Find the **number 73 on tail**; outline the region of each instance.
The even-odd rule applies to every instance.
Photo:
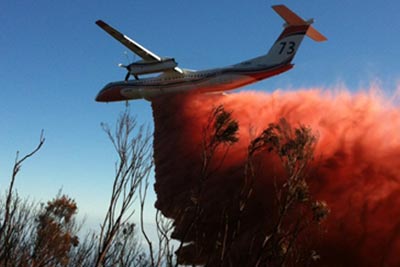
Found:
[[[313,19],[305,21],[284,5],[276,5],[271,7],[285,20],[284,29],[270,49],[268,53],[230,66],[197,71],[180,68],[174,58],[161,57],[147,49],[101,20],[96,21],[97,25],[141,58],[142,59],[125,66],[119,65],[127,69],[127,73],[124,80],[109,83],[97,94],[96,101],[101,102],[125,101],[133,99],[145,99],[150,100],[167,95],[186,93],[211,93],[228,91],[274,76],[289,70],[293,67],[292,61],[305,35],[316,41],[326,41],[325,37],[312,26]],[[159,75],[147,77],[140,76],[154,73]]]

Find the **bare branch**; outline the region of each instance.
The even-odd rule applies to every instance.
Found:
[[[153,165],[151,143],[151,135],[148,130],[145,132],[143,127],[137,128],[136,120],[129,115],[129,109],[120,115],[113,133],[107,124],[102,124],[102,127],[116,150],[119,159],[116,165],[116,173],[114,178],[111,196],[107,212],[101,227],[97,255],[96,266],[101,267],[108,261],[107,255],[110,253],[116,238],[122,226],[128,223],[134,212],[132,206],[135,200],[140,185],[148,176]]]
[[[45,141],[44,135],[43,137],[44,132],[42,129],[41,133],[37,147],[31,152],[27,154],[20,159],[19,158],[19,152],[17,152],[15,161],[11,178],[10,184],[8,190],[5,206],[5,210],[4,219],[2,224],[0,228],[0,235],[1,237],[6,229],[6,228],[10,223],[10,218],[12,213],[11,208],[11,201],[13,194],[12,194],[16,177],[21,168],[23,162],[34,155],[36,153],[40,150],[43,145]]]

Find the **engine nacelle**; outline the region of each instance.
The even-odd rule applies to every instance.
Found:
[[[167,70],[174,69],[178,65],[175,60],[174,58],[164,58],[160,60],[162,61],[138,61],[131,64],[127,66],[127,68],[130,74],[135,75],[147,74],[152,73],[162,72]]]

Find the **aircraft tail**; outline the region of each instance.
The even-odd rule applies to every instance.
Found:
[[[312,18],[311,20],[305,21],[300,17],[284,5],[276,5],[271,7],[276,11],[274,12],[278,13],[286,22],[285,28],[287,26],[296,26],[309,25],[307,32],[306,30],[306,35],[315,41],[319,42],[328,40],[327,39],[327,38],[319,32],[311,25],[314,22]]]
[[[283,31],[268,53],[264,58],[268,63],[273,64],[283,64],[290,63],[294,57],[305,35],[306,35],[312,39],[319,42],[327,40],[325,36],[320,33],[312,26],[313,21],[312,19],[307,21],[304,20],[284,5],[276,5],[271,7],[285,20],[284,28],[285,27]]]

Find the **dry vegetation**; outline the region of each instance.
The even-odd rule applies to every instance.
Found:
[[[222,224],[217,226],[219,233],[213,241],[216,245],[215,249],[205,257],[198,246],[185,246],[184,241],[175,249],[171,242],[171,235],[174,230],[173,222],[158,212],[154,222],[157,227],[158,240],[151,240],[144,227],[143,216],[144,205],[149,184],[149,173],[153,166],[151,134],[142,127],[138,127],[127,110],[119,117],[114,130],[104,124],[103,128],[114,147],[118,156],[109,205],[99,231],[83,236],[79,234],[80,225],[76,222],[77,204],[71,197],[60,193],[52,200],[44,204],[39,205],[21,198],[13,187],[22,163],[38,152],[44,143],[44,137],[40,138],[38,146],[30,153],[20,159],[17,157],[7,190],[0,200],[0,266],[95,266],[99,267],[112,266],[129,267],[138,266],[176,266],[181,263],[210,266],[236,266],[232,259],[241,225],[241,215],[235,220],[222,220]],[[245,261],[247,266],[307,266],[318,258],[317,252],[309,247],[301,247],[301,234],[306,233],[311,224],[317,224],[328,216],[329,210],[324,202],[315,200],[310,194],[307,181],[310,161],[312,160],[316,139],[309,128],[301,125],[293,129],[283,118],[280,122],[271,124],[249,144],[243,179],[235,209],[240,215],[246,211],[247,203],[253,193],[254,176],[257,171],[256,156],[262,151],[268,151],[278,157],[285,172],[285,182],[276,186],[276,215],[271,223],[272,229],[262,237],[262,241],[247,254]],[[205,182],[214,171],[211,167],[216,149],[225,149],[229,154],[229,147],[238,141],[238,122],[232,118],[232,114],[221,106],[212,110],[208,124],[204,128],[202,165],[197,187],[192,196],[193,204],[187,226],[180,235],[182,241],[193,232],[202,215],[202,209],[197,200],[201,198]],[[133,222],[134,200],[138,200],[140,222]],[[201,257],[184,258],[189,249],[191,255],[201,255]],[[191,243],[195,244],[202,241],[191,238]],[[222,217],[227,218],[229,214],[222,212]],[[146,245],[142,245],[139,239],[144,241]]]

